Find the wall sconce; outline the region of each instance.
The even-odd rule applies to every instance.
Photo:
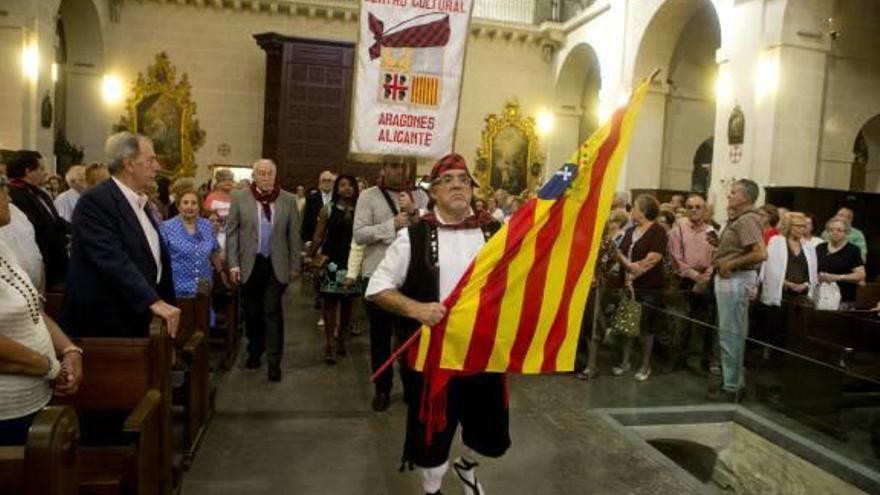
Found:
[[[111,105],[118,103],[122,99],[123,93],[122,83],[117,76],[110,74],[104,74],[102,81],[102,96],[105,103]]]
[[[546,110],[542,110],[538,115],[536,121],[536,125],[538,134],[542,136],[547,136],[552,132],[554,125],[554,115],[550,112]]]
[[[39,72],[39,52],[37,43],[34,40],[25,44],[22,49],[22,69],[24,77],[31,82],[35,82],[38,80]]]
[[[57,83],[58,79],[58,64],[54,61],[51,66],[51,80],[53,83]]]

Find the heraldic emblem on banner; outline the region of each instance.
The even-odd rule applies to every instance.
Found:
[[[450,35],[449,15],[444,13],[429,13],[410,18],[386,30],[383,22],[373,15],[369,13],[369,26],[375,40],[369,51],[371,60],[379,59],[380,65],[378,91],[378,103],[405,104],[424,107],[437,107],[440,103],[444,48],[449,41]]]

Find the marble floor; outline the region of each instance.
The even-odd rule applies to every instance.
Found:
[[[318,331],[311,292],[292,285],[285,296],[286,338],[281,383],[268,383],[265,370],[245,370],[242,358],[232,370],[217,377],[216,413],[191,469],[184,474],[183,495],[343,494],[398,495],[422,493],[416,473],[398,472],[406,412],[396,376],[390,411],[375,414],[371,409],[372,386],[369,381],[369,341],[367,333],[351,339],[348,356],[332,367],[322,361],[322,334]],[[577,380],[571,375],[512,377],[510,391],[512,449],[500,460],[485,460],[479,470],[480,480],[489,494],[682,494],[695,493],[691,486],[680,481],[664,466],[632,446],[590,410],[603,407],[637,407],[703,404],[708,381],[687,371],[656,373],[645,383],[634,382],[632,374],[612,378],[607,357],[602,356],[603,375],[589,383]],[[462,493],[454,473],[447,474],[443,490],[447,495]],[[832,442],[827,436],[803,430],[823,443]],[[461,445],[453,446],[454,457]],[[366,322],[359,323],[366,332]]]

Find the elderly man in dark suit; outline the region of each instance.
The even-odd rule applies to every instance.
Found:
[[[159,232],[157,214],[146,194],[160,167],[150,138],[128,132],[120,132],[108,138],[105,148],[110,179],[87,191],[79,200],[72,216],[73,235],[70,267],[60,321],[63,328],[74,336],[123,337],[143,337],[148,334],[150,321],[154,315],[164,319],[172,336],[176,335],[181,310],[171,304],[175,303],[169,254]]]
[[[276,186],[276,165],[272,160],[262,159],[253,164],[253,183],[249,189],[234,192],[227,222],[227,256],[232,283],[241,283],[248,343],[247,368],[259,368],[262,354],[267,353],[269,381],[281,381],[280,365],[283,345],[283,317],[281,298],[290,280],[298,276],[301,250],[300,219],[294,195]]]
[[[310,192],[307,196],[303,212],[302,225],[302,238],[303,242],[310,242],[316,229],[318,216],[322,208],[330,201],[334,184],[336,177],[332,172],[326,170],[320,173],[318,190]]]

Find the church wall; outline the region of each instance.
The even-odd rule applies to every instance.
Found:
[[[715,102],[698,99],[683,97],[669,97],[667,105],[664,153],[664,165],[661,178],[661,188],[668,189],[687,190],[691,188],[694,155],[699,146],[707,139],[712,136],[715,118]],[[695,130],[704,130],[701,134]]]
[[[849,189],[851,165],[853,158],[853,145],[860,129],[874,116],[880,113],[880,67],[870,68],[860,61],[836,59],[830,62],[828,81],[828,92],[825,107],[825,121],[820,168],[817,186],[830,188]]]
[[[160,50],[165,50],[180,73],[188,73],[200,125],[206,132],[205,144],[196,154],[200,177],[206,177],[211,163],[249,164],[261,155],[262,141],[265,55],[251,35],[271,31],[295,37],[355,42],[357,24],[351,21],[239,11],[163,4],[127,2],[123,9],[120,23],[108,26],[106,69],[119,75],[127,90]],[[501,39],[476,38],[472,36],[469,41],[455,149],[470,160],[480,143],[480,134],[486,114],[500,112],[506,99],[517,99],[526,113],[532,115],[549,104],[544,98],[551,93],[552,78],[550,64],[543,60],[540,46]],[[123,114],[121,103],[111,109],[106,129]],[[218,145],[228,143],[232,151],[225,158],[218,153]]]
[[[11,75],[4,83],[0,85],[0,122],[4,122],[0,127],[0,149],[18,149],[22,143],[22,126],[25,92],[25,84],[22,79],[21,72],[21,54],[22,32],[19,27],[9,26],[0,26],[0,73]]]

